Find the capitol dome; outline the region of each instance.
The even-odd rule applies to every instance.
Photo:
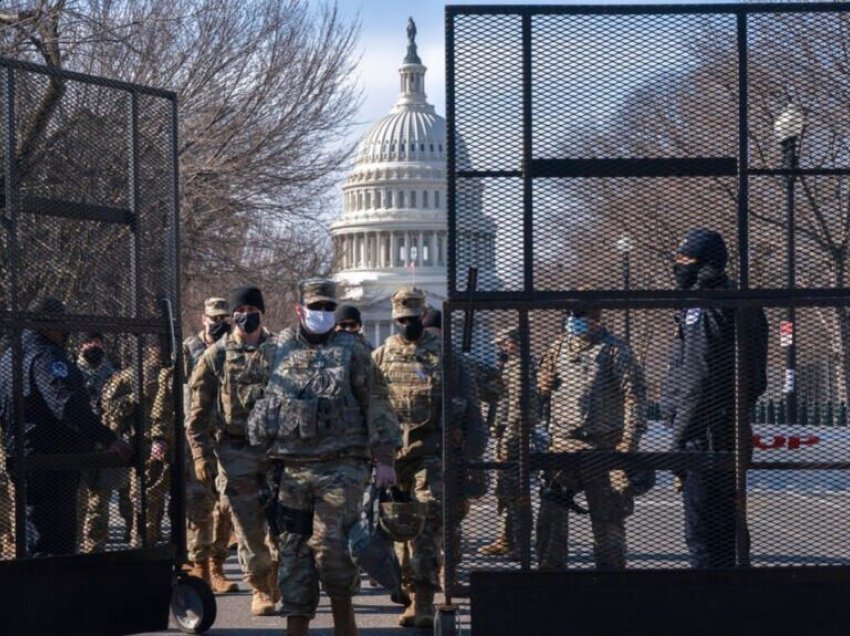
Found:
[[[446,160],[446,122],[428,102],[425,90],[426,68],[418,56],[415,38],[417,29],[411,18],[408,24],[407,53],[399,70],[400,94],[390,113],[376,122],[357,147],[354,166],[343,187],[343,214],[331,224],[334,255],[333,277],[341,286],[343,300],[359,306],[364,322],[364,335],[379,346],[392,331],[390,296],[400,287],[414,285],[424,290],[430,304],[440,307],[446,297],[447,271]],[[482,219],[475,230],[475,238],[463,242],[474,247],[476,265],[485,270],[494,270],[495,229],[491,221]]]

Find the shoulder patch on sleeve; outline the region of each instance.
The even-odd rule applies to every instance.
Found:
[[[690,325],[694,324],[699,321],[702,313],[702,308],[691,308],[686,311],[685,318],[685,324]]]
[[[50,368],[51,376],[59,378],[64,378],[68,377],[69,373],[68,367],[63,361],[57,360],[52,363]]]

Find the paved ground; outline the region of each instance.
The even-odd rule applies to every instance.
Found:
[[[844,532],[850,525],[850,492],[841,492],[804,494],[789,492],[750,492],[748,514],[752,540],[752,559],[755,566],[850,564],[850,546],[844,540]],[[686,551],[683,538],[681,499],[663,485],[637,500],[635,514],[628,520],[629,568],[687,568]],[[518,569],[520,564],[507,562],[504,558],[475,556],[477,548],[491,541],[497,528],[494,498],[487,497],[474,504],[464,524],[463,560],[459,572],[463,581],[471,568]],[[250,596],[244,584],[240,583],[241,593],[218,597],[218,619],[210,634],[233,636],[281,636],[284,632],[284,619],[277,617],[252,617],[249,612]],[[428,631],[399,628],[395,621],[402,608],[392,603],[383,589],[371,587],[364,578],[361,594],[355,604],[362,636],[379,636],[392,633],[422,636]],[[572,516],[570,531],[570,567],[592,568],[592,544],[588,518]],[[323,597],[317,618],[312,624],[311,635],[332,636],[332,623],[327,599]],[[226,563],[229,577],[238,581],[240,572],[234,556]],[[462,606],[461,611],[463,633],[468,633],[468,607]],[[173,629],[166,633],[179,633]]]
[[[282,636],[285,632],[285,619],[281,617],[255,617],[250,615],[250,594],[246,585],[240,581],[240,592],[217,596],[217,619],[214,626],[208,633],[212,636]],[[389,634],[413,636],[424,636],[430,634],[430,630],[403,629],[397,626],[397,618],[403,608],[391,602],[388,595],[383,589],[372,587],[364,577],[361,595],[354,600],[361,636],[383,636]],[[310,636],[332,636],[332,620],[327,597],[322,596],[316,619],[311,624]],[[239,566],[233,555],[225,565],[228,578],[239,582]],[[143,636],[181,633],[173,625],[168,631],[147,633]],[[461,607],[462,614],[467,611],[467,607]],[[462,620],[467,625],[469,620]]]

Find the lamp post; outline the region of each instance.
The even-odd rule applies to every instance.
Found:
[[[624,291],[630,291],[630,252],[632,248],[632,242],[631,237],[627,234],[623,234],[615,245],[622,255],[622,272]],[[627,343],[630,343],[630,310],[626,307],[624,317],[624,338]]]
[[[789,289],[795,289],[795,201],[794,192],[797,170],[799,166],[798,143],[803,131],[805,121],[802,109],[794,103],[789,103],[785,110],[777,118],[774,124],[774,132],[777,140],[781,146],[783,159],[782,166],[787,172],[785,176],[787,241],[787,285]],[[784,389],[787,405],[787,423],[797,423],[796,358],[796,339],[795,308],[791,305],[787,310],[787,325],[785,329],[786,335],[789,339],[786,343],[786,365]]]

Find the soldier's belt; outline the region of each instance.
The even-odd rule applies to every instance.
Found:
[[[284,462],[285,465],[289,465],[294,464],[298,465],[307,464],[344,459],[352,459],[369,460],[368,454],[364,451],[356,450],[345,450],[332,452],[310,456],[288,456],[290,455],[277,456],[273,458]]]

